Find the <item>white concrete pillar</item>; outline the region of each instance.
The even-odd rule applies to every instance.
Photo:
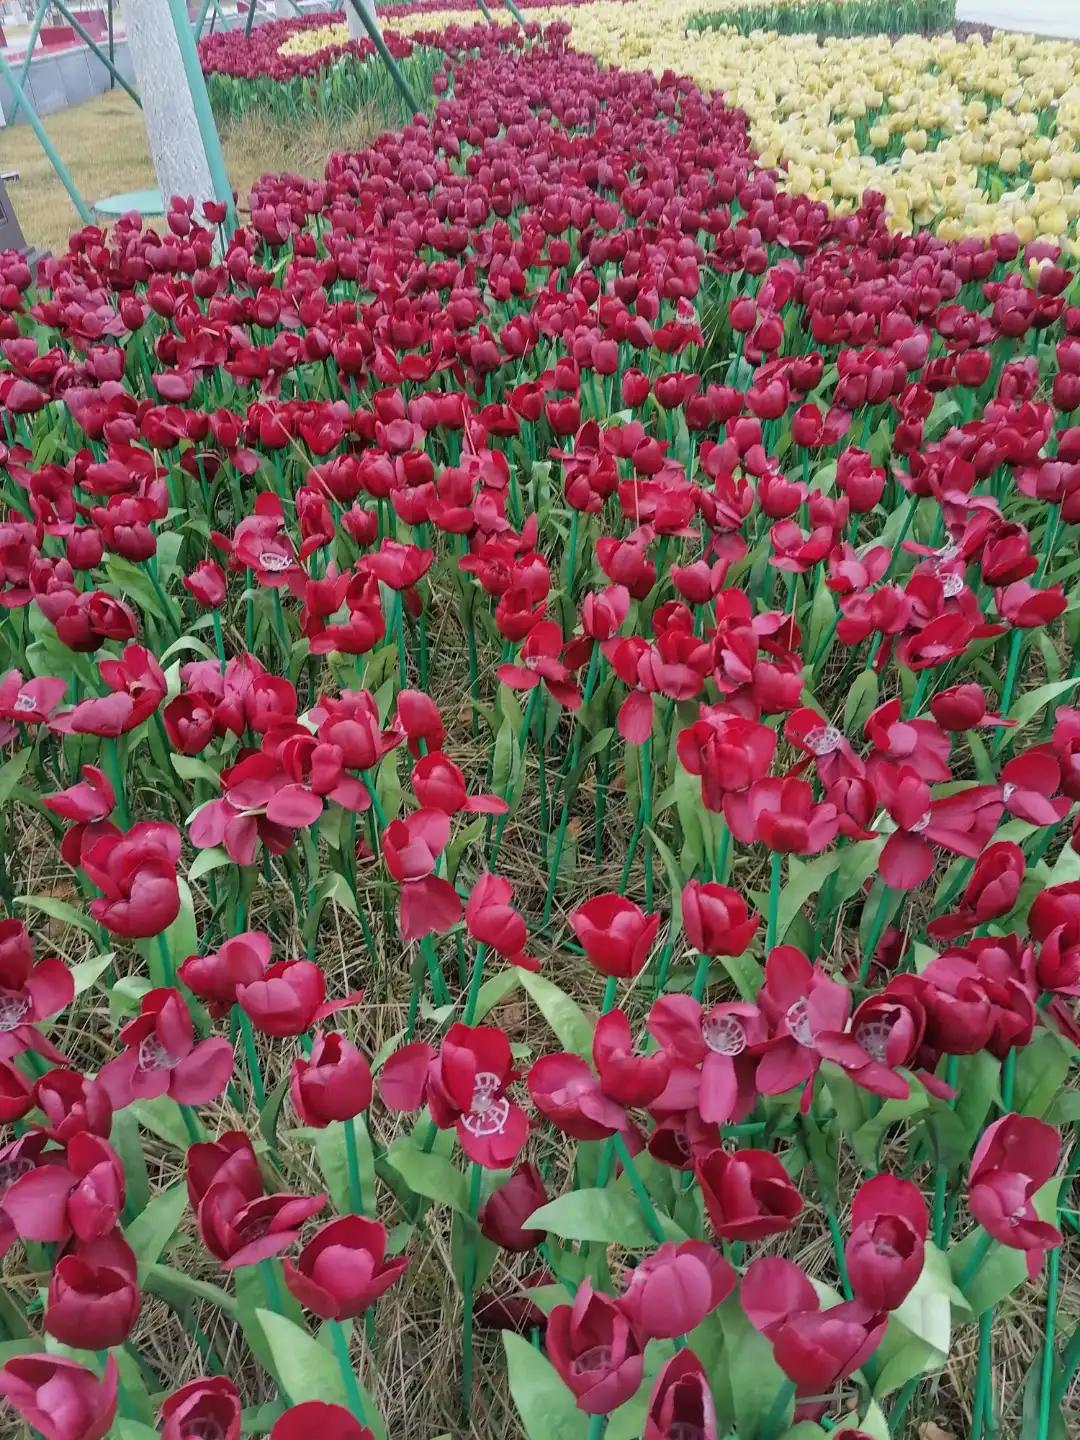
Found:
[[[209,160],[205,151],[168,0],[126,0],[124,19],[149,145],[160,191],[167,206],[170,196],[194,196],[197,205],[215,195]]]
[[[368,34],[354,8],[350,0],[343,0],[349,29],[350,37],[357,40],[368,39]],[[373,21],[377,21],[375,0],[360,0],[360,4]]]

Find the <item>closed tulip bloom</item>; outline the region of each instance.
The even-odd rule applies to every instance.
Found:
[[[578,1408],[588,1414],[605,1414],[615,1409],[636,1392],[643,1376],[643,1353],[630,1321],[618,1303],[608,1296],[594,1291],[587,1278],[578,1288],[572,1304],[555,1306],[549,1316],[546,1338],[548,1357],[563,1381],[573,1393]]]
[[[1060,1230],[1038,1217],[1033,1201],[1036,1194],[1055,1172],[1060,1154],[1061,1136],[1055,1128],[1035,1118],[1009,1113],[987,1128],[974,1151],[968,1176],[968,1201],[973,1217],[1000,1244],[1026,1251],[1029,1275],[1038,1274],[1044,1252],[1062,1243]]]
[[[613,892],[592,898],[569,913],[570,923],[590,962],[604,975],[627,979],[638,974],[647,962],[650,950],[660,925],[659,914],[646,915],[636,904]]]
[[[373,1083],[369,1062],[341,1032],[319,1033],[315,1035],[309,1056],[297,1056],[293,1063],[290,1082],[290,1095],[294,1109],[303,1124],[321,1127],[333,1122],[350,1120],[368,1108],[372,1099]]]
[[[704,1367],[692,1350],[684,1348],[667,1360],[657,1375],[649,1400],[642,1440],[717,1440],[718,1432],[715,1406]]]
[[[109,1430],[116,1415],[118,1391],[118,1371],[115,1359],[109,1355],[101,1378],[85,1366],[67,1358],[45,1354],[24,1354],[13,1357],[0,1370],[0,1394],[44,1440],[101,1440]]]
[[[82,856],[82,865],[88,877],[102,892],[102,898],[91,900],[90,909],[94,918],[112,932],[126,938],[144,938],[157,935],[169,925],[179,913],[180,901],[177,879],[181,840],[179,832],[170,824],[159,822],[142,822],[133,826],[126,834],[101,836]]]
[[[246,931],[227,939],[217,951],[188,957],[179,968],[178,975],[185,986],[221,1014],[235,1003],[238,986],[251,984],[262,977],[270,963],[271,945],[269,937],[262,932]]]
[[[250,1198],[227,1179],[211,1184],[201,1200],[197,1212],[199,1234],[206,1248],[221,1261],[225,1269],[234,1269],[259,1263],[288,1249],[297,1240],[302,1225],[325,1206],[328,1197],[323,1193],[312,1196],[284,1193]]]
[[[746,950],[761,920],[758,915],[749,916],[744,900],[737,892],[723,885],[692,880],[683,888],[682,909],[684,929],[689,941],[700,953],[712,956],[739,956]]]
[[[238,1440],[241,1432],[241,1404],[236,1386],[226,1375],[196,1378],[173,1392],[161,1405],[161,1440]]]
[[[207,1191],[216,1182],[227,1183],[238,1191],[249,1201],[263,1194],[263,1185],[254,1150],[250,1139],[244,1132],[232,1131],[222,1134],[215,1142],[199,1142],[188,1146],[186,1181],[189,1199],[193,1209],[197,1209]]]
[[[408,1257],[385,1258],[387,1234],[385,1228],[376,1221],[352,1214],[324,1225],[301,1251],[295,1264],[290,1260],[284,1261],[284,1276],[287,1287],[302,1305],[322,1318],[339,1320],[358,1317],[404,1273],[409,1263]]]
[[[717,1308],[736,1286],[736,1272],[719,1251],[704,1241],[689,1240],[678,1244],[666,1242],[627,1273],[621,1306],[630,1319],[640,1340],[671,1339],[688,1333]]]
[[[713,1233],[721,1240],[755,1240],[790,1229],[803,1208],[802,1198],[777,1156],[769,1151],[749,1149],[733,1153],[718,1148],[697,1160],[695,1168]]]
[[[855,1298],[874,1311],[892,1311],[901,1304],[917,1281],[923,1269],[927,1224],[926,1205],[919,1190],[912,1182],[883,1174],[866,1181],[859,1189],[852,1204],[851,1220],[852,1230],[845,1251],[846,1266]]]
[[[220,565],[210,559],[199,563],[183,580],[184,586],[200,605],[208,609],[217,609],[224,599],[227,591],[226,576]]]
[[[45,1329],[64,1344],[80,1349],[105,1349],[122,1343],[130,1333],[139,1312],[141,1301],[136,1276],[136,1260],[133,1252],[117,1231],[111,1236],[81,1244],[58,1261],[50,1277],[45,1316]]]
[[[276,962],[268,967],[261,978],[237,987],[237,1002],[260,1032],[277,1037],[301,1035],[317,1022],[340,1010],[361,1003],[363,992],[353,992],[339,1000],[325,1000],[326,978],[319,966],[306,960]]]
[[[509,1177],[491,1193],[478,1212],[478,1221],[483,1235],[504,1250],[519,1253],[529,1252],[544,1241],[547,1231],[527,1228],[526,1223],[531,1215],[548,1201],[549,1197],[539,1172],[530,1161],[518,1166]]]
[[[310,1401],[292,1407],[284,1412],[275,1423],[270,1433],[270,1440],[322,1440],[374,1440],[373,1432],[357,1420],[350,1412],[340,1405],[318,1401]]]
[[[71,1069],[58,1068],[49,1071],[37,1081],[33,1091],[35,1104],[41,1109],[45,1118],[46,1131],[52,1139],[65,1144],[77,1133],[85,1131],[107,1138],[111,1128],[113,1109],[103,1086]]]

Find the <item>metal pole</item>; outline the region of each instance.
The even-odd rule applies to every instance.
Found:
[[[196,39],[201,38],[203,28],[210,5],[211,0],[202,0],[195,27],[195,33]]]
[[[64,16],[75,31],[85,42],[94,54],[141,110],[141,101],[137,93],[116,68],[112,61],[98,46],[82,25],[67,7],[63,0],[51,0],[55,7]]]
[[[525,19],[513,0],[503,0],[507,8],[518,23],[524,28],[527,25]]]
[[[255,12],[255,0],[248,0],[248,8],[245,27],[245,37],[250,37],[254,22]]]
[[[234,200],[209,99],[185,0],[169,0],[169,7],[201,137],[217,200],[226,207],[225,232],[230,238],[237,224]]]
[[[115,63],[114,15],[114,0],[108,0],[107,18],[108,26],[108,41],[110,62]],[[114,88],[115,82],[112,72],[110,75],[110,90]]]
[[[28,42],[27,50],[20,67],[19,76],[20,89],[26,82],[30,69],[33,53],[48,4],[48,0],[39,0]],[[8,124],[13,124],[22,102],[16,93],[15,103],[8,119]]]
[[[93,217],[63,162],[48,136],[37,114],[23,90],[21,83],[0,49],[0,74],[11,88],[16,98],[16,109],[20,103],[26,116],[55,172],[67,191],[84,224],[93,224]]]
[[[352,6],[382,60],[386,64],[397,87],[412,114],[419,112],[420,107],[394,58],[387,47],[378,26],[359,0],[349,0]]]

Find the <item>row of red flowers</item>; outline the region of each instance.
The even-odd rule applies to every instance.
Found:
[[[546,1336],[546,1354],[509,1333],[510,1388],[527,1434],[623,1434],[811,1436],[826,1417],[901,1434],[925,1373],[945,1364],[953,1326],[978,1315],[987,1333],[972,1423],[992,1424],[993,1306],[1047,1263],[1047,1315],[1055,1315],[1077,1149],[1059,1176],[1080,989],[1080,865],[1071,835],[1080,788],[1071,527],[1080,517],[1080,314],[1057,250],[890,235],[873,196],[850,218],[784,194],[750,156],[743,117],[676,78],[601,72],[558,40],[517,55],[479,30],[433,117],[328,163],[325,180],[265,179],[223,254],[207,217],[175,201],[163,230],[80,231],[36,292],[20,258],[0,260],[0,399],[7,512],[1,531],[3,790],[32,845],[6,844],[0,883],[0,1118],[18,1131],[0,1154],[2,1244],[44,1279],[0,1388],[46,1440],[96,1440],[118,1413],[154,1415],[136,1352],[145,1293],[199,1302],[239,1329],[271,1385],[248,1393],[215,1373],[176,1389],[160,1412],[170,1440],[251,1428],[289,1439],[316,1423],[382,1433],[369,1387],[388,1401],[361,1318],[417,1266],[427,1206],[451,1208],[465,1404],[473,1400],[473,1320]],[[1047,1440],[1073,1375],[1051,1328],[1033,1369],[1036,1438]],[[803,1226],[812,1200],[834,1252],[820,1273],[744,1249]],[[95,943],[82,962],[38,959],[21,917],[25,905]],[[186,1184],[150,1196],[139,1137],[163,1131],[185,1155]],[[56,846],[84,900],[16,894],[41,846]],[[559,1042],[524,1049],[497,1006],[520,988]],[[355,926],[345,974],[324,963],[329,914]],[[376,1045],[365,1016],[371,1001],[398,1006],[393,1044]],[[114,1353],[104,1367],[41,1348],[37,1312],[52,1346]],[[195,1225],[179,1243],[191,1272],[161,1260],[188,1207]],[[845,1216],[838,1156],[862,1177]],[[587,1008],[592,971],[606,978],[598,1019]],[[200,1278],[208,1255],[236,1292]],[[301,1135],[278,1133],[285,1093]],[[327,1323],[312,1336],[294,1302]]]

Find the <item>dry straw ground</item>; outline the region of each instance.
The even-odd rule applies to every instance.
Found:
[[[88,204],[112,194],[156,186],[140,111],[120,89],[69,110],[45,118],[46,130]],[[343,129],[308,125],[300,132],[286,132],[282,127],[255,123],[240,130],[224,131],[221,136],[229,177],[244,206],[252,184],[263,173],[289,171],[315,176],[321,174],[330,149],[363,149],[379,127],[373,116],[361,114]],[[20,180],[11,187],[11,196],[26,240],[57,252],[65,247],[67,236],[80,225],[78,215],[29,125],[19,122],[0,131],[0,169],[20,171]]]

